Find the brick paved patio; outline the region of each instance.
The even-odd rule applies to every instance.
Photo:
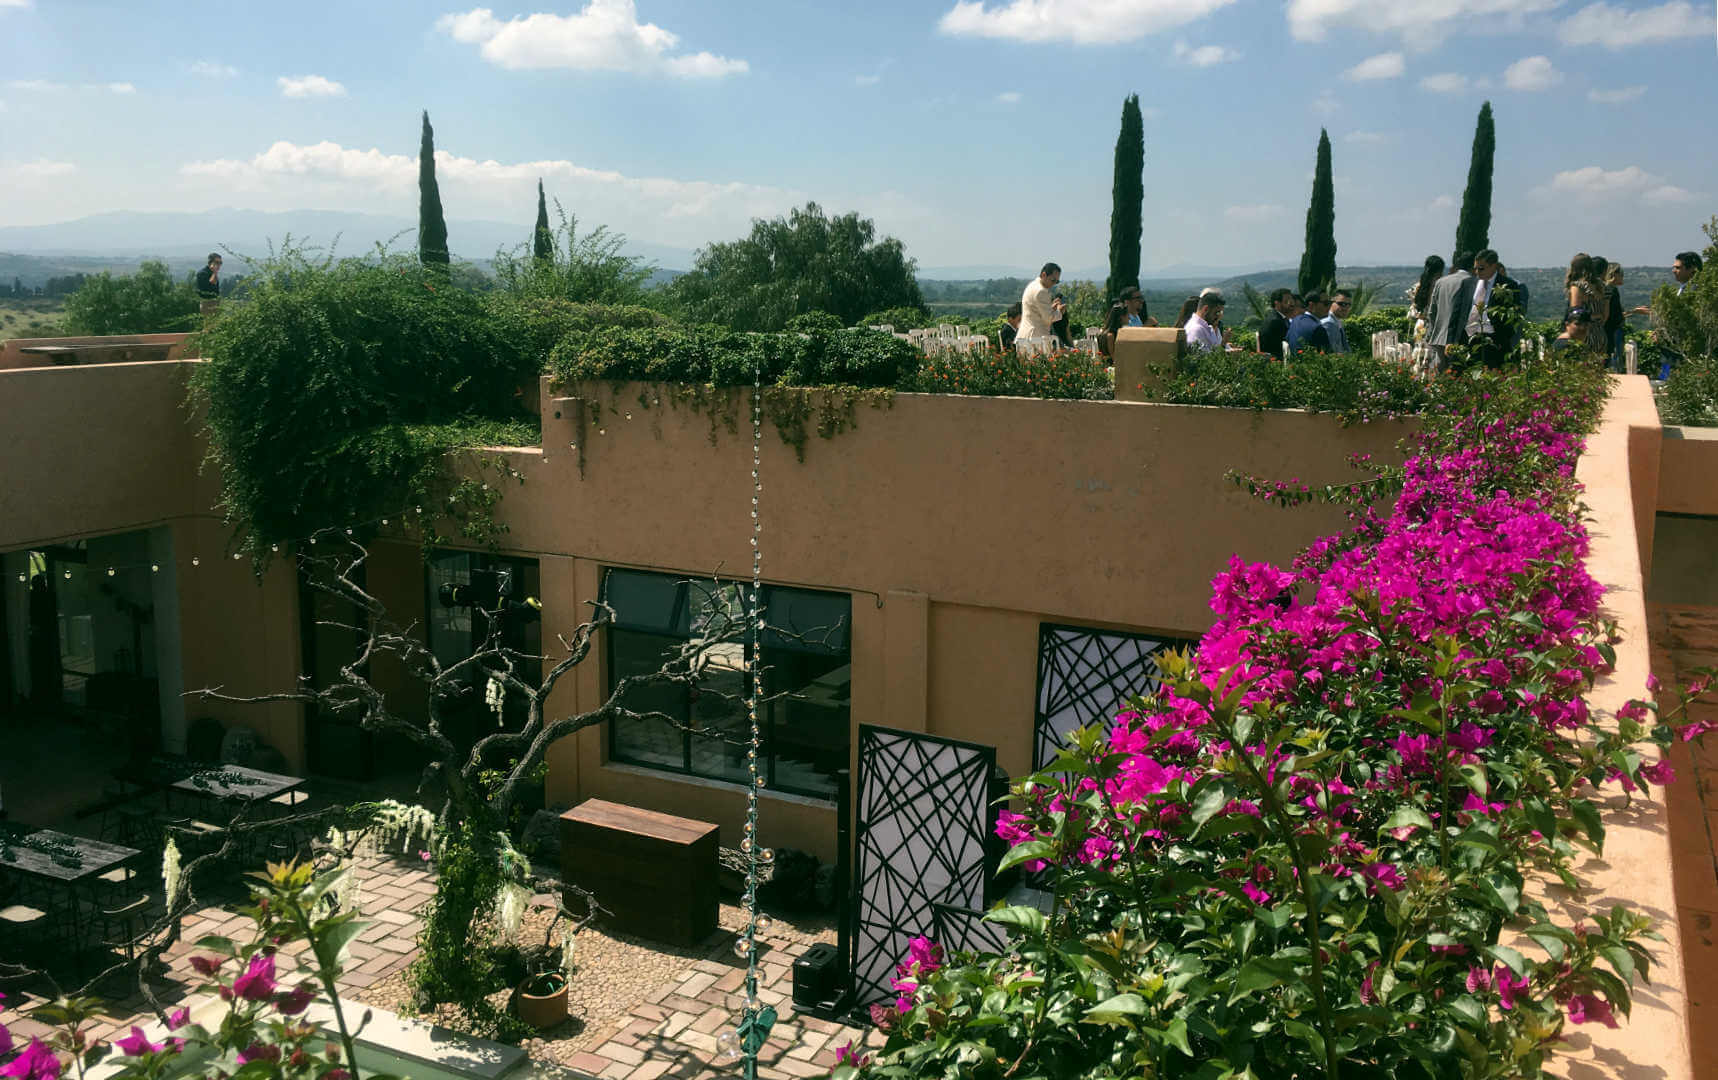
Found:
[[[674,981],[648,994],[563,1065],[594,1078],[639,1080],[713,1078],[737,1075],[738,1065],[715,1062],[718,1033],[734,1024],[735,1000],[744,976],[731,954],[731,936],[722,934],[704,959],[692,960]],[[422,868],[384,856],[370,856],[361,862],[361,909],[370,924],[350,946],[350,960],[341,984],[344,998],[357,999],[374,983],[403,970],[414,957],[422,912],[434,891],[433,876]],[[783,941],[761,953],[759,998],[782,1014],[761,1057],[760,1075],[771,1079],[825,1076],[834,1064],[836,1048],[851,1040],[881,1044],[882,1035],[792,1013],[790,965],[803,945]],[[188,964],[197,939],[213,934],[245,939],[253,923],[222,907],[208,907],[185,919],[181,939],[167,952],[168,973],[151,987],[164,1004],[179,1001],[201,981]],[[149,1023],[142,997],[120,999],[90,1032],[97,1039],[123,1033],[134,1023]],[[0,1019],[19,1038],[48,1034],[46,1028],[23,1014],[43,999],[13,996]]]

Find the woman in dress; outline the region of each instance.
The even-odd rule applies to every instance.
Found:
[[[1181,307],[1176,319],[1173,324],[1175,328],[1184,328],[1188,320],[1197,308],[1198,300],[1197,295],[1186,299]]]
[[[1609,317],[1605,328],[1611,351],[1610,356],[1611,370],[1619,372],[1623,371],[1623,346],[1626,311],[1623,305],[1620,291],[1624,281],[1624,271],[1620,264],[1611,264],[1606,277],[1606,281],[1609,304]]]
[[[1588,344],[1591,355],[1601,366],[1608,366],[1611,350],[1608,329],[1612,322],[1610,292],[1607,282],[1610,266],[1609,260],[1597,255],[1591,257],[1590,273],[1585,290],[1590,302],[1586,304],[1593,326],[1588,336]]]
[[[1437,280],[1444,275],[1445,261],[1438,255],[1430,255],[1425,260],[1422,273],[1418,283],[1411,292],[1408,316],[1414,323],[1413,340],[1418,341],[1423,338],[1427,330],[1425,318],[1430,305],[1432,290]]]

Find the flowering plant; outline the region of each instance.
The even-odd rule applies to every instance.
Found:
[[[221,935],[202,938],[189,962],[205,982],[195,989],[226,1005],[214,1024],[192,1022],[187,1007],[176,1008],[161,1017],[166,1033],[153,1041],[140,1026],[107,1042],[90,1040],[87,1025],[103,1010],[100,1000],[88,997],[65,997],[32,1010],[31,1017],[56,1029],[50,1039],[34,1038],[19,1048],[5,1027],[0,1025],[0,1062],[11,1052],[12,1061],[0,1066],[0,1076],[29,1080],[57,1080],[69,1066],[79,1078],[103,1060],[116,1067],[112,1080],[160,1080],[192,1070],[239,1080],[359,1080],[354,1054],[354,1030],[335,991],[347,946],[365,926],[352,910],[337,910],[334,901],[349,870],[319,873],[309,863],[271,864],[252,886],[253,904],[240,910],[255,923],[254,939],[243,945]],[[329,1007],[337,1039],[325,1033],[323,1024],[306,1021],[307,1009],[319,1002]],[[304,962],[288,961],[287,952],[302,942]]]
[[[1429,417],[1389,514],[1368,514],[1355,534],[1315,543],[1290,569],[1234,561],[1213,583],[1215,622],[1193,654],[1164,657],[1162,686],[1105,725],[1081,729],[1050,768],[1019,781],[997,831],[1013,845],[1002,865],[1041,869],[1055,890],[1049,910],[1004,906],[986,916],[1011,930],[1009,956],[967,956],[909,980],[888,1043],[874,1062],[838,1066],[836,1076],[1332,1077],[1539,1076],[1567,1024],[1613,1024],[1630,1009],[1630,982],[1648,970],[1651,920],[1622,906],[1573,925],[1536,899],[1533,883],[1552,877],[1574,888],[1577,848],[1603,849],[1598,793],[1611,784],[1632,792],[1673,779],[1668,765],[1647,751],[1675,734],[1645,701],[1594,716],[1582,694],[1613,662],[1614,631],[1598,617],[1599,586],[1586,572],[1573,466],[1604,397],[1600,374],[1567,362],[1542,370],[1452,380],[1450,407]]]

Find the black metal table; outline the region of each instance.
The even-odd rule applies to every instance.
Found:
[[[174,781],[169,785],[172,790],[214,800],[247,802],[270,798],[297,790],[305,784],[305,779],[233,765],[216,765],[189,774]]]
[[[0,841],[0,869],[62,885],[78,885],[143,854],[140,850],[46,829],[42,829],[9,841]]]

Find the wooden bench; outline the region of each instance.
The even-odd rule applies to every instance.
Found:
[[[589,890],[611,915],[603,921],[614,930],[644,938],[680,945],[697,945],[718,928],[718,826],[592,798],[561,815],[561,866],[565,880]]]

